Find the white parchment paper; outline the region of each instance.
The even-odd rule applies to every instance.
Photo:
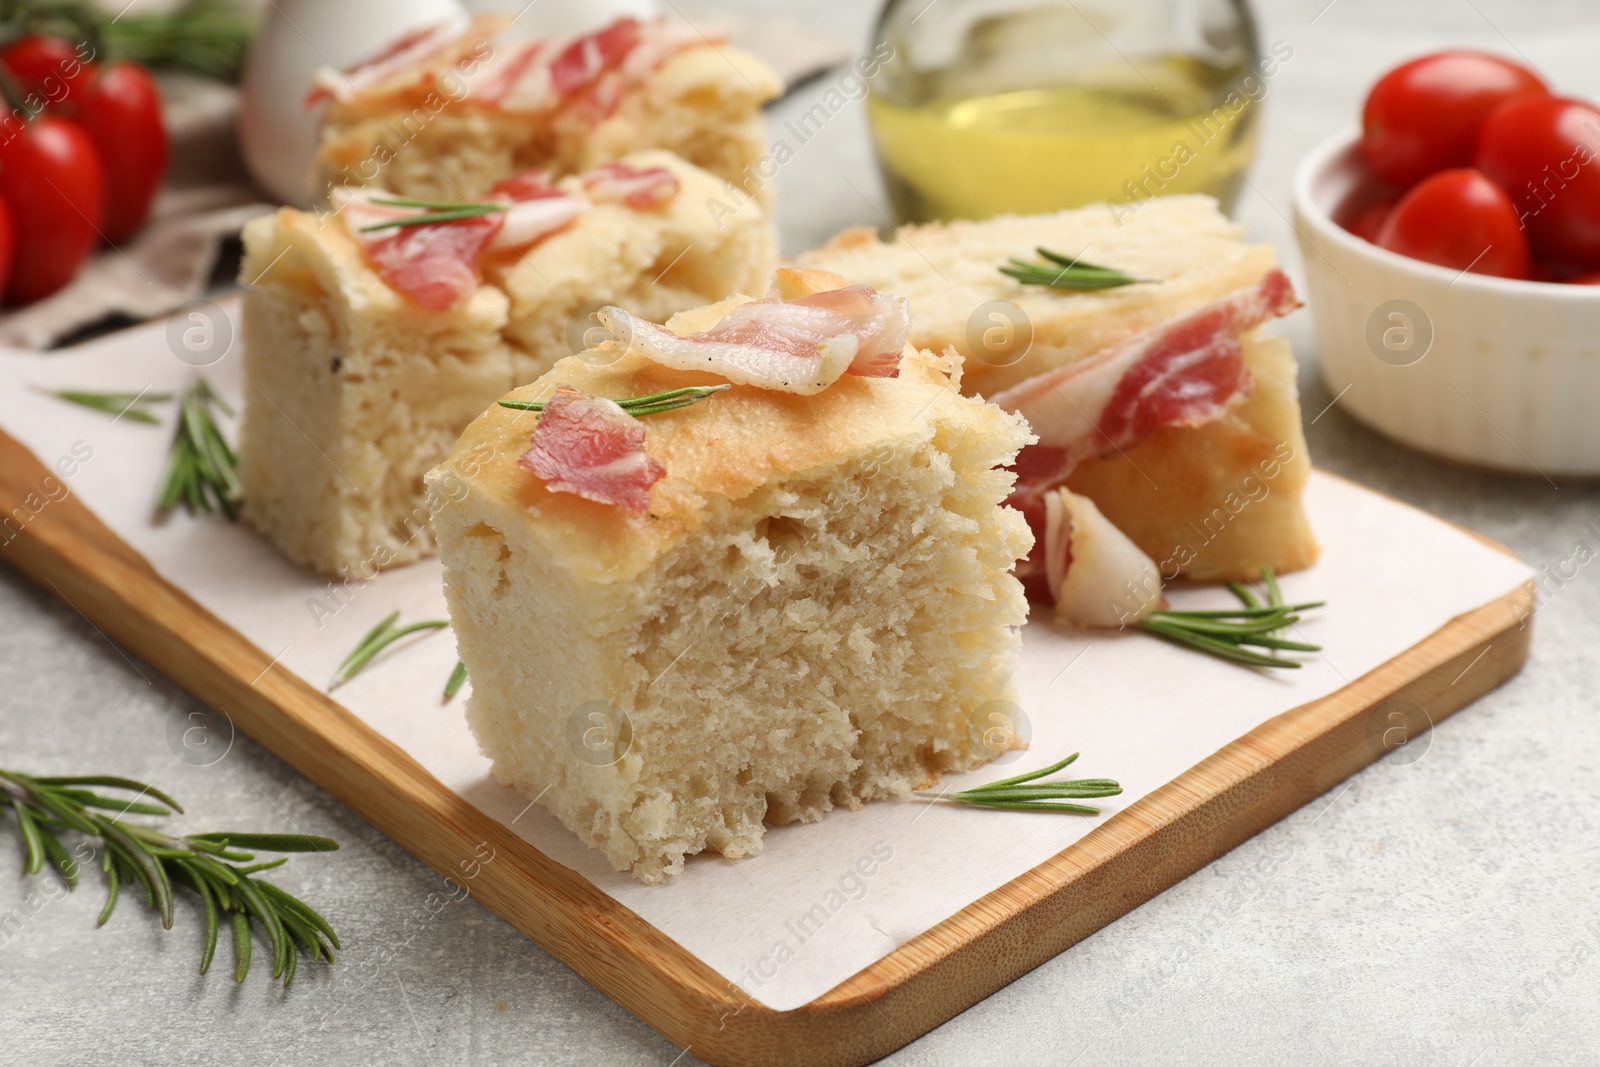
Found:
[[[836,811],[818,825],[769,828],[761,856],[736,862],[703,856],[667,885],[647,888],[617,873],[529,800],[491,781],[457,702],[443,707],[438,696],[457,656],[447,630],[393,648],[335,695],[353,713],[415,757],[439,780],[553,858],[576,870],[764,1004],[781,1011],[805,1004],[928,928],[1076,841],[1103,819],[980,811],[917,802],[872,804],[859,812]],[[1325,554],[1317,567],[1282,581],[1290,600],[1330,599],[1300,630],[1327,650],[1297,671],[1254,673],[1137,634],[1088,637],[1030,623],[1024,636],[1020,702],[1033,731],[1032,750],[966,777],[974,784],[1082,752],[1075,775],[1118,778],[1127,792],[1103,804],[1109,816],[1268,719],[1339,688],[1424,638],[1451,618],[1515,588],[1531,571],[1425,514],[1331,478],[1317,476],[1306,501]],[[239,395],[237,344],[227,344],[235,306],[218,315],[146,326],[58,355],[0,353],[0,427],[64,477],[38,491],[41,508],[69,490],[172,582],[290,671],[321,685],[364,631],[395,608],[408,620],[446,616],[436,561],[412,565],[331,596],[327,582],[292,567],[243,527],[180,515],[163,525],[152,524],[150,503],[171,430],[112,419],[41,394],[43,388],[178,391],[195,372],[195,336],[225,355],[202,370],[226,397]],[[1201,590],[1173,595],[1179,607],[1232,604],[1227,591]],[[185,348],[181,330],[200,329]]]

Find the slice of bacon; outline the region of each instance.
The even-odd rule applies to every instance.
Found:
[[[640,38],[636,46],[626,55],[618,69],[624,80],[633,83],[640,81],[668,59],[680,52],[697,47],[711,47],[726,43],[728,34],[712,27],[700,27],[683,22],[658,19],[642,24]]]
[[[534,171],[507,179],[494,186],[495,200],[508,205],[507,210],[473,218],[368,231],[363,227],[422,214],[427,209],[374,203],[374,197],[384,198],[382,191],[342,190],[334,197],[341,220],[384,282],[428,310],[444,310],[457,305],[473,292],[479,282],[479,258],[491,246],[526,250],[565,227],[590,208],[588,201],[551,185],[543,172]]]
[[[524,252],[545,238],[563,229],[589,209],[589,202],[552,184],[546,171],[535,169],[499,181],[490,188],[493,198],[510,202],[510,209],[497,217],[499,228],[492,243],[497,248],[513,248]]]
[[[1248,394],[1253,384],[1242,358],[1240,336],[1271,318],[1285,314],[1300,306],[1288,277],[1274,269],[1261,280],[1067,366],[1038,375],[989,398],[1000,407],[1023,414],[1041,440],[1023,449],[1014,465],[1018,482],[1008,502],[1024,514],[1036,534],[1035,551],[1016,568],[1031,595],[1040,593],[1047,519],[1044,494],[1062,484],[1081,461],[1125,449],[1165,425],[1200,425],[1222,415],[1236,398]]]
[[[1135,622],[1157,608],[1162,600],[1161,576],[1154,562],[1102,514],[1092,500],[1062,488],[1044,494],[1045,519],[1044,550],[1046,579],[1057,619],[1081,627],[1120,628]]]
[[[459,42],[471,24],[470,18],[463,13],[439,22],[424,25],[403,34],[378,51],[339,71],[331,67],[323,67],[314,75],[312,87],[303,99],[303,106],[310,107],[326,99],[347,101],[361,92],[409,70],[421,70],[433,59]]]
[[[1081,460],[1127,448],[1160,427],[1173,424],[1197,425],[1218,417],[1232,398],[1249,392],[1252,383],[1241,357],[1239,336],[1272,317],[1284,315],[1300,306],[1288,277],[1275,269],[1255,284],[1179,316],[1084,359],[1024,381],[989,398],[1001,408],[1025,415],[1040,440],[1018,459],[1019,481],[1060,483]]]
[[[676,175],[665,167],[637,168],[622,162],[612,162],[585,173],[582,179],[585,190],[591,199],[600,202],[615,202],[640,211],[662,207],[674,200],[682,187]]]
[[[614,342],[667,367],[711,372],[731,382],[804,395],[820,393],[846,372],[890,377],[896,372],[910,322],[903,298],[854,285],[844,289],[813,294],[788,301],[772,297],[739,305],[712,328],[683,337],[613,306],[601,309],[596,315]]]
[[[519,458],[520,465],[545,481],[548,489],[642,513],[648,510],[650,488],[665,475],[665,469],[645,452],[645,430],[642,424],[609,399],[591,397],[573,388],[561,384],[547,401],[531,437],[530,448]]]
[[[554,54],[552,42],[535,40],[518,45],[497,42],[494,53],[478,66],[467,85],[467,99],[484,106],[503,107],[513,110],[532,109],[550,97],[548,76],[549,60]]]
[[[368,232],[362,228],[376,223],[414,216],[423,209],[374,204],[368,191],[348,191],[337,196],[339,218],[384,282],[428,310],[445,310],[464,300],[478,285],[477,259],[498,231],[499,224],[492,215],[441,223],[400,227]]]
[[[908,303],[894,294],[880,294],[866,285],[853,285],[798,297],[789,302],[797,305],[824,308],[840,314],[853,323],[858,343],[857,352],[848,369],[848,373],[868,377],[895,377],[911,328]]]
[[[550,68],[551,86],[558,96],[565,98],[591,86],[606,72],[617,69],[640,41],[640,23],[632,17],[623,17],[597,31],[575,38],[553,58]]]
[[[592,123],[611,115],[628,89],[640,82],[670,57],[688,48],[709,46],[725,39],[724,34],[705,36],[691,27],[658,19],[643,22],[625,17],[594,32],[576,37],[519,43],[495,40],[492,52],[482,57],[477,47],[509,23],[509,15],[480,15],[469,22],[461,17],[406,33],[382,50],[341,72],[327,66],[318,72],[303,103],[308,107],[327,99],[348,101],[377,86],[389,89],[427,85],[452,63],[459,63],[468,101],[476,105],[512,111],[537,111],[564,108]],[[469,54],[478,61],[470,67],[465,64]]]

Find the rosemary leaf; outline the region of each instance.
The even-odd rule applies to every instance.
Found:
[[[102,861],[102,868],[107,877],[108,885],[107,899],[97,919],[97,926],[103,926],[110,918],[117,902],[119,890],[118,873],[118,868],[109,850],[103,852]]]
[[[479,204],[463,202],[444,210],[428,211],[423,214],[392,219],[360,227],[362,233],[452,222],[506,211],[509,205],[498,203],[487,203]]]
[[[160,420],[143,405],[166,402],[172,399],[171,394],[159,393],[96,392],[84,390],[63,389],[49,392],[56,398],[111,415],[116,419],[125,416],[131,421],[157,426]]]
[[[190,835],[185,841],[192,843],[199,841],[211,842],[240,849],[281,853],[337,851],[338,843],[326,837],[302,834],[220,833]]]
[[[1153,612],[1138,622],[1140,628],[1159,637],[1229,661],[1256,667],[1297,669],[1303,665],[1298,660],[1255,652],[1250,648],[1262,648],[1280,651],[1320,652],[1321,646],[1304,642],[1287,640],[1281,635],[1301,618],[1300,612],[1324,606],[1322,601],[1286,604],[1275,576],[1270,568],[1262,567],[1261,576],[1267,595],[1265,605],[1249,586],[1236,581],[1227,586],[1244,605],[1238,609],[1182,611],[1161,610]]]
[[[103,926],[113,914],[125,883],[136,882],[144,889],[147,905],[159,915],[165,928],[172,927],[174,887],[187,887],[198,895],[206,916],[200,973],[209,969],[219,936],[221,912],[230,912],[235,946],[235,979],[242,982],[249,969],[252,924],[261,927],[273,951],[272,975],[288,984],[295,972],[300,950],[329,963],[338,941],[330,925],[313,908],[278,887],[253,876],[287,862],[287,855],[257,862],[255,852],[329,851],[338,847],[332,840],[311,835],[216,832],[176,838],[148,825],[119,820],[127,811],[165,815],[182,810],[168,795],[137,781],[103,776],[42,779],[0,769],[0,806],[12,806],[24,845],[25,873],[38,873],[47,858],[71,888],[77,885],[78,871],[56,832],[67,829],[101,841],[100,866],[106,878],[107,896],[96,923]],[[138,797],[159,797],[167,808],[101,796],[84,789],[84,785],[128,791]],[[98,810],[115,808],[117,816],[108,818]],[[88,798],[103,802],[90,807]]]
[[[453,211],[491,206],[504,210],[508,205],[496,202],[454,201],[374,196],[370,202],[380,205],[419,208],[437,211]]]
[[[44,858],[44,852],[37,823],[34,817],[25,806],[15,805],[15,815],[25,846],[25,852],[22,873],[26,875],[38,874],[42,869]]]
[[[1025,285],[1037,285],[1066,290],[1095,290],[1119,287],[1151,280],[1137,277],[1116,269],[1095,265],[1074,257],[1068,257],[1041,247],[1035,251],[1048,262],[1043,264],[1012,258],[997,270]]]
[[[197,378],[179,397],[179,415],[166,465],[161,477],[156,497],[156,512],[162,518],[181,505],[193,514],[221,514],[231,521],[236,517],[238,484],[235,472],[236,456],[224,439],[216,423],[214,409],[228,415],[233,413],[203,378]]]
[[[464,662],[459,660],[450,675],[443,692],[443,698],[442,702],[447,703],[454,698],[468,678],[468,674]]]
[[[684,387],[636,397],[618,399],[614,401],[626,412],[636,417],[663,412],[689,406],[714,394],[730,388],[730,383],[710,386]],[[498,402],[500,406],[515,410],[539,412],[544,409],[546,401],[527,401],[502,399]]]
[[[394,642],[414,632],[445,628],[449,626],[448,620],[427,620],[396,627],[400,612],[394,611],[367,633],[336,670],[326,689],[331,692],[355,676],[380,652]]]
[[[249,919],[242,908],[237,908],[232,915],[234,949],[236,962],[233,976],[235,983],[243,983],[247,975],[251,959],[251,940]]]
[[[1052,782],[1037,781],[1065,768],[1078,758],[1077,752],[1057,762],[1039,769],[950,794],[938,794],[931,791],[919,791],[919,795],[927,796],[933,800],[970,806],[1003,810],[1059,812],[1093,815],[1100,815],[1100,809],[1085,805],[1056,802],[1065,799],[1115,796],[1124,792],[1118,782],[1108,779],[1088,779]]]

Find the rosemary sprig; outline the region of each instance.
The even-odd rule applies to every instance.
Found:
[[[1229,587],[1244,605],[1241,609],[1153,612],[1137,623],[1139,627],[1170,641],[1234,662],[1257,667],[1301,668],[1298,660],[1251,651],[1253,647],[1281,651],[1320,652],[1322,646],[1283,639],[1281,635],[1291,625],[1301,620],[1300,612],[1323,606],[1323,601],[1286,604],[1271,568],[1262,567],[1262,580],[1269,596],[1265,606],[1248,587],[1240,583],[1230,583]]]
[[[143,405],[166,402],[172,400],[172,395],[167,393],[98,392],[72,389],[60,389],[48,393],[59,399],[111,415],[115,418],[125,416],[131,421],[154,425],[159,425],[159,419]]]
[[[193,514],[221,514],[230,520],[236,518],[238,489],[235,454],[222,435],[215,418],[213,406],[230,416],[234,413],[203,378],[198,378],[179,396],[179,414],[167,462],[160,479],[156,503],[157,516],[164,516],[180,505]]]
[[[378,205],[420,208],[426,209],[423,214],[387,220],[361,227],[359,232],[370,232],[389,229],[448,222],[508,211],[510,204],[501,202],[444,201],[373,197],[371,202]]]
[[[1097,816],[1102,810],[1088,805],[1056,802],[1064,800],[1116,796],[1124,791],[1118,782],[1108,779],[1087,779],[1051,782],[1040,782],[1036,780],[1058,772],[1075,761],[1079,754],[1075,753],[1047,767],[951,794],[941,794],[930,791],[918,791],[918,795],[925,796],[936,801],[1003,810],[1062,812]]]
[[[635,397],[614,400],[628,414],[638,417],[687,407],[716,393],[730,388],[729,383],[709,386],[684,387]],[[502,399],[498,402],[500,406],[515,410],[540,412],[544,409],[546,401],[527,401]]]
[[[1038,285],[1067,290],[1098,290],[1118,287],[1151,280],[1130,275],[1122,271],[1092,264],[1039,247],[1035,251],[1048,262],[1044,264],[1013,258],[998,268],[1000,272],[1025,285]]]
[[[148,784],[112,776],[38,777],[0,769],[0,806],[10,806],[24,845],[23,874],[40,874],[48,862],[69,888],[76,887],[80,871],[58,835],[67,830],[100,841],[100,866],[107,880],[107,899],[96,924],[103,925],[112,916],[122,885],[138,886],[166,929],[173,927],[174,886],[185,885],[196,893],[206,914],[200,973],[207,973],[216,949],[221,915],[230,915],[235,951],[234,981],[242,983],[250,966],[252,926],[263,932],[272,950],[272,978],[291,984],[301,951],[330,964],[340,943],[330,924],[305,902],[254,875],[287,862],[287,857],[256,863],[256,853],[326,852],[339,849],[334,840],[313,835],[218,832],[173,837],[152,827],[122,820],[128,814],[167,816],[184,810],[175,800]],[[134,794],[129,800],[97,791],[108,789]]]
[[[454,698],[468,678],[468,674],[464,662],[458,660],[450,675],[443,692],[442,703],[447,703]]]
[[[426,620],[402,626],[396,626],[401,612],[395,611],[384,618],[366,634],[341,664],[332,677],[326,689],[331,692],[355,676],[380,652],[394,642],[412,633],[449,627],[449,620]]]

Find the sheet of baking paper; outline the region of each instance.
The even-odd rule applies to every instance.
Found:
[[[439,779],[556,860],[580,872],[757,1000],[779,1010],[802,1005],[983,895],[1031,868],[1088,832],[1100,819],[971,810],[912,801],[873,803],[860,812],[837,811],[816,825],[770,828],[761,856],[736,862],[702,857],[663,887],[645,887],[616,872],[527,799],[493,782],[455,703],[442,707],[439,694],[456,658],[449,632],[441,631],[380,658],[336,695],[351,711],[413,755]],[[1020,704],[1032,728],[1032,750],[967,777],[973,785],[1082,751],[1077,776],[1118,778],[1127,792],[1103,805],[1108,814],[1126,806],[1273,716],[1335,690],[1429,635],[1449,619],[1515,588],[1531,571],[1435,519],[1335,479],[1316,477],[1307,500],[1325,556],[1313,570],[1283,579],[1290,600],[1329,599],[1330,606],[1309,616],[1300,632],[1326,649],[1299,670],[1261,674],[1176,648],[1144,635],[1085,637],[1035,623],[1025,629]],[[62,457],[77,457],[77,470],[62,482],[171,582],[276,659],[277,666],[321,685],[364,631],[395,608],[407,619],[446,616],[436,562],[406,567],[331,595],[327,582],[291,567],[245,528],[178,515],[164,525],[151,524],[150,501],[170,431],[118,420],[48,398],[28,386],[177,391],[194,372],[160,325],[136,329],[63,355],[0,355],[0,426],[53,468]],[[205,372],[227,396],[239,393],[236,346]],[[1201,590],[1174,595],[1179,607],[1231,603],[1227,591]]]

